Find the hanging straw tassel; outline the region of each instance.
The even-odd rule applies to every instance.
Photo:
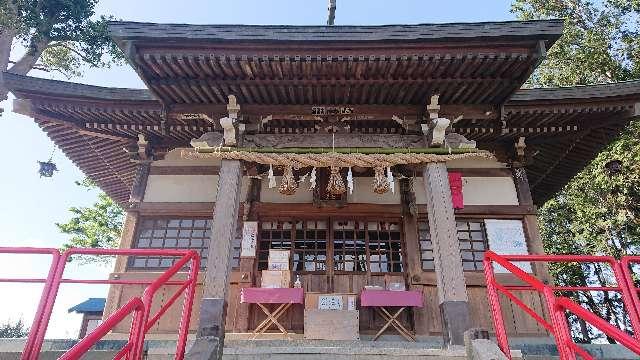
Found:
[[[387,181],[389,185],[390,189],[393,194],[395,194],[395,187],[394,178],[391,169],[391,167],[387,167]]]
[[[378,166],[374,168],[374,174],[375,172],[373,183],[373,191],[378,194],[383,194],[389,191],[389,184],[388,180],[385,176],[383,167]]]
[[[284,195],[292,195],[296,193],[297,187],[297,183],[293,174],[293,167],[290,165],[285,167],[284,174],[282,178],[282,181],[279,188],[279,192]]]
[[[269,166],[268,177],[269,181],[268,188],[275,188],[276,186],[276,181],[274,176],[273,169],[272,165]]]
[[[347,179],[347,187],[349,190],[349,194],[352,194],[353,192],[354,187],[353,176],[351,167],[348,168]]]
[[[327,192],[333,195],[340,195],[346,192],[346,188],[344,183],[339,172],[340,168],[338,167],[331,167],[331,171],[327,187]]]

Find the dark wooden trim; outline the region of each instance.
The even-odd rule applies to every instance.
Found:
[[[456,209],[455,212],[456,215],[525,215],[536,214],[535,209],[533,205],[467,205],[462,209]]]
[[[191,202],[142,202],[137,209],[140,214],[145,216],[162,215],[177,215],[184,216],[182,215],[197,216],[211,216],[215,204],[210,202],[195,203]]]
[[[464,271],[465,283],[467,287],[485,287],[486,283],[483,271]],[[507,285],[525,285],[525,283],[519,280],[516,276],[511,274],[500,273],[496,274],[496,278],[500,284]],[[435,271],[423,271],[421,275],[420,284],[426,286],[436,286],[437,284]]]
[[[219,171],[219,167],[215,166],[151,166],[150,175],[218,175]]]
[[[321,207],[308,203],[266,203],[258,202],[254,204],[257,216],[284,217],[288,216],[297,217],[314,217],[321,216],[325,217],[334,216],[340,217],[341,216],[351,217],[364,216],[376,216],[384,218],[392,217],[397,218],[401,216],[403,207],[399,204],[364,204],[356,203],[346,204],[342,207],[332,207],[334,206]]]
[[[532,205],[465,205],[464,209],[455,209],[455,216],[469,216],[492,217],[514,217],[521,218],[525,215],[536,215],[536,208]],[[419,205],[418,210],[421,217],[427,217],[427,210],[426,205]]]
[[[504,168],[448,168],[447,170],[450,172],[461,172],[463,177],[512,177],[512,173],[510,169]]]
[[[147,161],[143,163],[139,163],[137,166],[136,172],[133,185],[131,189],[130,198],[130,203],[134,204],[138,204],[142,202],[144,198],[147,186],[148,181],[148,177],[150,173],[150,165]]]
[[[533,205],[533,200],[525,168],[523,167],[513,168],[513,177],[518,199],[521,205]]]

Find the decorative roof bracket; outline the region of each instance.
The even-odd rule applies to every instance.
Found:
[[[446,129],[450,126],[451,122],[449,119],[439,117],[440,106],[438,102],[440,96],[436,94],[431,97],[430,103],[426,108],[429,115],[430,122],[426,124],[422,124],[422,132],[427,138],[429,147],[442,147],[445,142],[445,135]]]
[[[233,146],[237,145],[236,132],[235,125],[237,121],[240,108],[234,95],[228,95],[229,102],[227,106],[228,116],[220,119],[220,125],[222,126],[224,133],[223,135],[224,139],[224,146]]]

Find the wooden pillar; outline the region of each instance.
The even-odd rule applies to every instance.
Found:
[[[228,290],[230,268],[232,260],[232,241],[236,235],[236,231],[241,192],[242,172],[241,162],[237,160],[222,160],[219,173],[218,187],[212,225],[212,235],[209,249],[203,294],[200,310],[200,322],[197,335],[198,339],[189,352],[187,359],[221,359],[224,341],[224,334],[226,314],[226,301]]]
[[[130,249],[133,247],[140,216],[137,210],[139,205],[143,200],[146,189],[151,164],[148,160],[142,162],[138,162],[133,185],[131,191],[128,207],[122,229],[119,247],[121,249]],[[118,285],[110,285],[103,315],[105,319],[119,308],[120,304],[120,299],[124,286]],[[113,273],[121,273],[126,271],[127,264],[129,256],[117,256],[114,267]]]
[[[523,217],[523,224],[528,240],[528,249],[531,254],[545,254],[538,226],[537,215],[532,214],[528,214]],[[520,205],[525,205],[534,206],[533,200],[525,168],[516,164],[513,168],[513,177]],[[553,280],[550,274],[548,264],[538,262],[533,264],[536,275],[546,284],[551,284]]]
[[[434,259],[440,311],[442,317],[443,333],[445,345],[464,345],[463,333],[470,328],[470,317],[468,299],[457,234],[455,216],[452,202],[447,169],[445,163],[427,163],[424,169],[423,177],[427,198],[427,205],[431,237],[433,243]]]
[[[412,213],[412,207],[415,207],[415,194],[411,185],[411,181],[407,178],[400,180],[403,225],[407,270],[407,282],[410,290],[423,292],[423,286],[421,282],[422,268],[420,249],[418,234],[418,221],[415,208]],[[414,328],[416,335],[427,335],[428,331],[422,311],[418,309],[412,313]]]

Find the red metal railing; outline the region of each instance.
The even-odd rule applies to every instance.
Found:
[[[612,257],[598,256],[542,255],[515,255],[501,256],[489,250],[485,255],[484,264],[484,270],[488,294],[498,345],[508,358],[511,359],[509,344],[498,294],[503,294],[545,328],[554,337],[561,360],[571,360],[576,359],[576,353],[586,360],[594,358],[573,341],[565,312],[570,312],[636,353],[640,355],[640,319],[637,304],[634,299],[638,299],[638,289],[629,287],[630,276],[629,267],[623,267],[624,261],[619,262]],[[616,286],[581,286],[567,287],[547,285],[514,265],[511,261],[542,262],[603,263],[610,266],[616,281]],[[603,319],[582,307],[569,298],[555,296],[557,291],[561,292],[582,291],[604,291],[619,292],[631,323],[635,338],[613,326]],[[512,291],[536,291],[542,295],[548,312],[549,321],[532,309],[515,295]],[[499,284],[496,279],[493,267],[494,262],[500,265],[527,285],[521,286],[507,286]]]
[[[194,300],[200,263],[199,255],[194,251],[137,249],[70,249],[61,254],[57,249],[15,248],[0,248],[0,253],[23,254],[51,254],[53,258],[47,278],[4,279],[0,277],[0,282],[45,283],[34,321],[20,360],[37,360],[44,340],[50,318],[60,286],[64,283],[87,284],[148,285],[141,297],[135,297],[107,318],[100,326],[90,333],[60,358],[67,360],[78,359],[106,334],[131,314],[133,314],[129,340],[114,359],[120,359],[126,356],[129,359],[141,359],[143,350],[145,336],[148,331],[166,312],[177,300],[184,293],[183,307],[179,325],[175,359],[182,360],[185,352],[190,319]],[[126,256],[156,256],[179,257],[171,267],[154,280],[136,280],[102,279],[95,280],[63,278],[67,262],[72,255],[93,256],[107,255]],[[164,286],[179,286],[178,290],[159,309],[155,314],[151,314],[154,296]],[[190,267],[187,279],[182,281],[172,280],[188,263]]]
[[[51,315],[52,307],[48,307],[49,295],[51,291],[52,281],[59,265],[61,256],[59,250],[50,248],[30,248],[26,247],[20,248],[16,248],[0,247],[0,254],[19,254],[28,255],[26,254],[52,255],[52,261],[46,279],[20,278],[21,279],[7,278],[0,278],[0,282],[11,283],[44,283],[44,285],[34,318],[25,346],[22,356],[22,360],[31,359],[37,359]]]

